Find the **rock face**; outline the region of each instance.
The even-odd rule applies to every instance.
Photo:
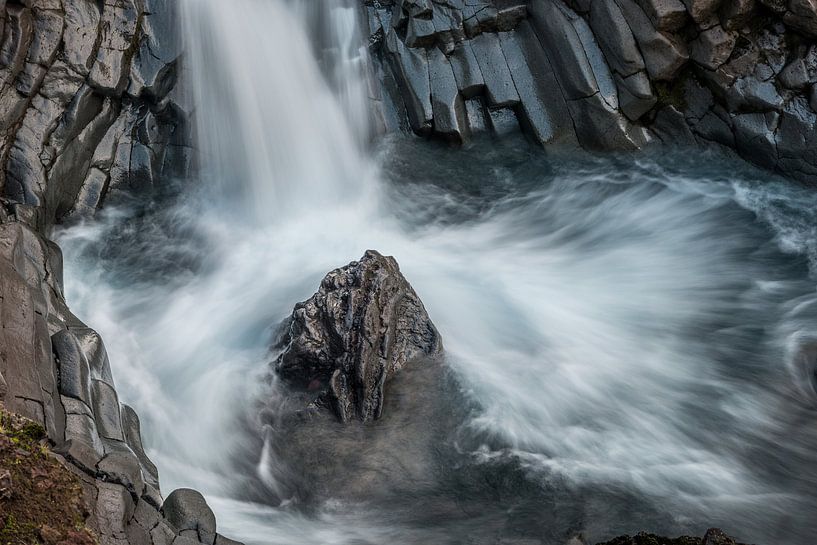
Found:
[[[39,230],[70,216],[91,216],[109,195],[124,191],[143,190],[159,183],[159,177],[183,174],[189,162],[189,138],[186,115],[173,94],[181,48],[174,30],[174,3],[163,0],[7,0],[0,3],[0,194],[11,213]]]
[[[120,404],[102,338],[68,311],[63,294],[61,250],[47,238],[53,224],[72,217],[90,217],[106,200],[117,193],[149,191],[165,178],[185,174],[190,160],[188,121],[175,88],[181,50],[174,27],[174,3],[163,0],[0,0],[0,324],[0,400],[6,408],[43,426],[56,454],[78,475],[90,510],[86,522],[103,544],[166,545],[186,542],[213,545],[217,540],[214,517],[199,495],[192,510],[178,507],[192,502],[185,494],[173,495],[165,517],[157,471],[143,449],[138,415],[129,407]],[[187,514],[181,525],[174,516],[180,511]]]
[[[419,298],[401,273],[395,259],[370,250],[360,260],[331,272],[324,278],[318,291],[308,300],[298,304],[284,326],[284,333],[281,343],[282,351],[276,362],[276,371],[289,385],[306,392],[311,404],[329,408],[343,423],[356,417],[365,422],[379,418],[383,409],[386,383],[410,362],[440,354],[442,347],[440,337]]]
[[[711,528],[706,533],[703,538],[684,536],[676,538],[668,538],[642,532],[634,536],[621,536],[607,542],[598,544],[599,545],[745,545],[738,542],[726,534],[722,530],[715,528]]]
[[[363,3],[373,54],[372,78],[382,83],[371,88],[379,126],[386,131],[408,130],[461,143],[481,132],[501,135],[520,129],[540,144],[607,150],[635,149],[651,144],[725,146],[758,165],[810,183],[817,181],[817,2],[799,0],[368,0]]]
[[[66,306],[62,288],[62,257],[58,247],[26,224],[0,214],[0,329],[0,384],[0,401],[7,410],[24,416],[43,426],[56,454],[60,455],[81,481],[86,502],[92,506],[85,523],[98,535],[101,544],[170,545],[183,535],[194,544],[215,545],[215,519],[200,494],[184,491],[173,492],[163,506],[157,469],[144,452],[138,416],[131,408],[119,402],[105,347],[99,335],[73,315]]]

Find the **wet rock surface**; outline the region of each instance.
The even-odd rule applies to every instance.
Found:
[[[89,217],[114,193],[152,188],[164,176],[180,175],[187,170],[190,144],[186,117],[173,93],[181,51],[174,25],[173,4],[154,0],[86,0],[60,1],[1,2],[0,47],[0,194],[11,214],[37,228],[45,228],[70,216]]]
[[[61,250],[47,238],[55,224],[70,218],[90,218],[112,195],[151,191],[167,179],[187,172],[190,146],[187,118],[177,100],[177,68],[181,54],[172,3],[150,0],[28,0],[21,2],[0,0],[0,279],[0,400],[10,412],[28,418],[44,429],[54,456],[77,474],[88,509],[84,521],[102,544],[169,545],[182,538],[211,545],[215,542],[215,521],[205,504],[187,516],[185,528],[177,528],[163,515],[158,471],[145,452],[137,413],[119,401],[105,347],[100,336],[70,312],[63,295]],[[58,534],[47,530],[39,538],[47,542]],[[184,534],[192,523],[196,535]]]
[[[757,165],[803,181],[817,183],[815,72],[817,4],[805,1],[707,0],[426,0],[363,1],[374,59],[370,76],[382,82],[370,96],[380,117],[377,126],[394,130],[407,126],[417,134],[463,143],[483,132],[498,135],[520,129],[541,145],[607,150],[638,149],[650,144],[725,146]],[[459,94],[452,94],[451,72],[453,68]]]
[[[382,415],[387,383],[399,372],[410,363],[436,356],[443,350],[440,337],[419,298],[402,274],[395,259],[370,250],[361,259],[327,274],[318,291],[308,300],[297,305],[290,318],[283,324],[282,349],[275,366],[276,371],[291,387],[302,391],[307,406],[328,408],[343,422],[358,418],[364,422],[377,419]]]
[[[66,306],[61,280],[62,258],[59,248],[25,223],[4,219],[0,224],[0,335],[0,371],[5,387],[0,389],[0,400],[8,411],[28,418],[44,431],[55,457],[75,473],[81,484],[88,509],[84,520],[102,544],[169,545],[183,535],[194,543],[213,545],[216,539],[215,519],[200,494],[190,491],[179,491],[170,495],[164,507],[156,468],[144,451],[138,415],[129,407],[120,403],[104,345],[99,335],[74,316]]]

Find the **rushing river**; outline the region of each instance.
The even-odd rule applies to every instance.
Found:
[[[365,55],[358,49],[354,12],[342,2],[233,0],[228,10],[218,0],[182,1],[202,162],[201,179],[169,185],[159,195],[108,208],[95,223],[70,227],[58,235],[66,257],[67,302],[106,339],[120,396],[139,411],[150,456],[159,467],[164,493],[182,485],[202,490],[217,513],[220,532],[252,544],[561,544],[580,532],[593,542],[642,529],[668,534],[699,534],[712,525],[760,545],[813,545],[817,529],[817,400],[814,364],[817,357],[817,194],[713,152],[694,150],[626,155],[544,153],[522,139],[480,140],[462,151],[409,137],[380,138],[374,150],[366,151]],[[324,273],[359,257],[370,247],[396,257],[443,336],[446,352],[445,386],[409,381],[401,388],[422,387],[443,417],[414,423],[409,412],[395,442],[418,459],[417,468],[391,464],[380,480],[395,486],[309,501],[280,480],[288,463],[267,435],[263,417],[276,388],[270,376],[270,345],[276,325],[316,289]],[[328,457],[323,472],[355,480],[360,474]],[[376,447],[360,449],[362,459],[383,457]]]

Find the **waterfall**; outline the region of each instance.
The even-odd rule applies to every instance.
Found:
[[[149,454],[158,465],[164,493],[182,485],[201,489],[215,509],[221,532],[254,545],[501,542],[562,543],[578,532],[598,541],[623,532],[701,533],[702,524],[737,528],[746,542],[807,545],[817,530],[811,514],[817,505],[817,428],[810,424],[813,368],[808,349],[816,338],[817,304],[808,268],[817,197],[715,153],[614,156],[544,154],[522,140],[484,141],[462,151],[407,137],[391,137],[370,153],[365,78],[366,58],[352,0],[182,0],[180,7],[201,174],[173,203],[109,210],[96,223],[73,227],[59,234],[66,258],[66,295],[71,308],[105,337],[121,398],[139,411]],[[454,386],[443,400],[456,422],[428,421],[398,448],[435,440],[413,489],[367,502],[339,497],[308,506],[275,479],[276,459],[259,417],[270,394],[272,333],[296,302],[309,298],[325,273],[362,255],[368,247],[395,256],[442,334]],[[371,445],[362,455],[360,466],[392,458]],[[329,458],[322,469],[358,479],[360,467],[333,467]]]
[[[220,187],[219,198],[262,221],[299,214],[305,210],[359,196],[367,190],[365,159],[361,155],[368,129],[364,81],[365,53],[356,26],[356,9],[344,0],[299,1],[265,0],[233,0],[228,4],[215,0],[183,0],[180,5],[189,81],[184,82],[196,106],[194,117],[199,155],[204,172]]]

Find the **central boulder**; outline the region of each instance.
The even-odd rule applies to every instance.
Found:
[[[328,408],[344,423],[356,418],[366,422],[380,418],[383,410],[386,384],[408,364],[425,360],[442,352],[441,338],[418,296],[402,274],[395,259],[369,249],[361,259],[327,274],[316,293],[306,301],[296,305],[292,315],[283,323],[283,332],[278,347],[282,350],[276,361],[275,368],[279,376],[291,387],[302,393],[309,408]]]

